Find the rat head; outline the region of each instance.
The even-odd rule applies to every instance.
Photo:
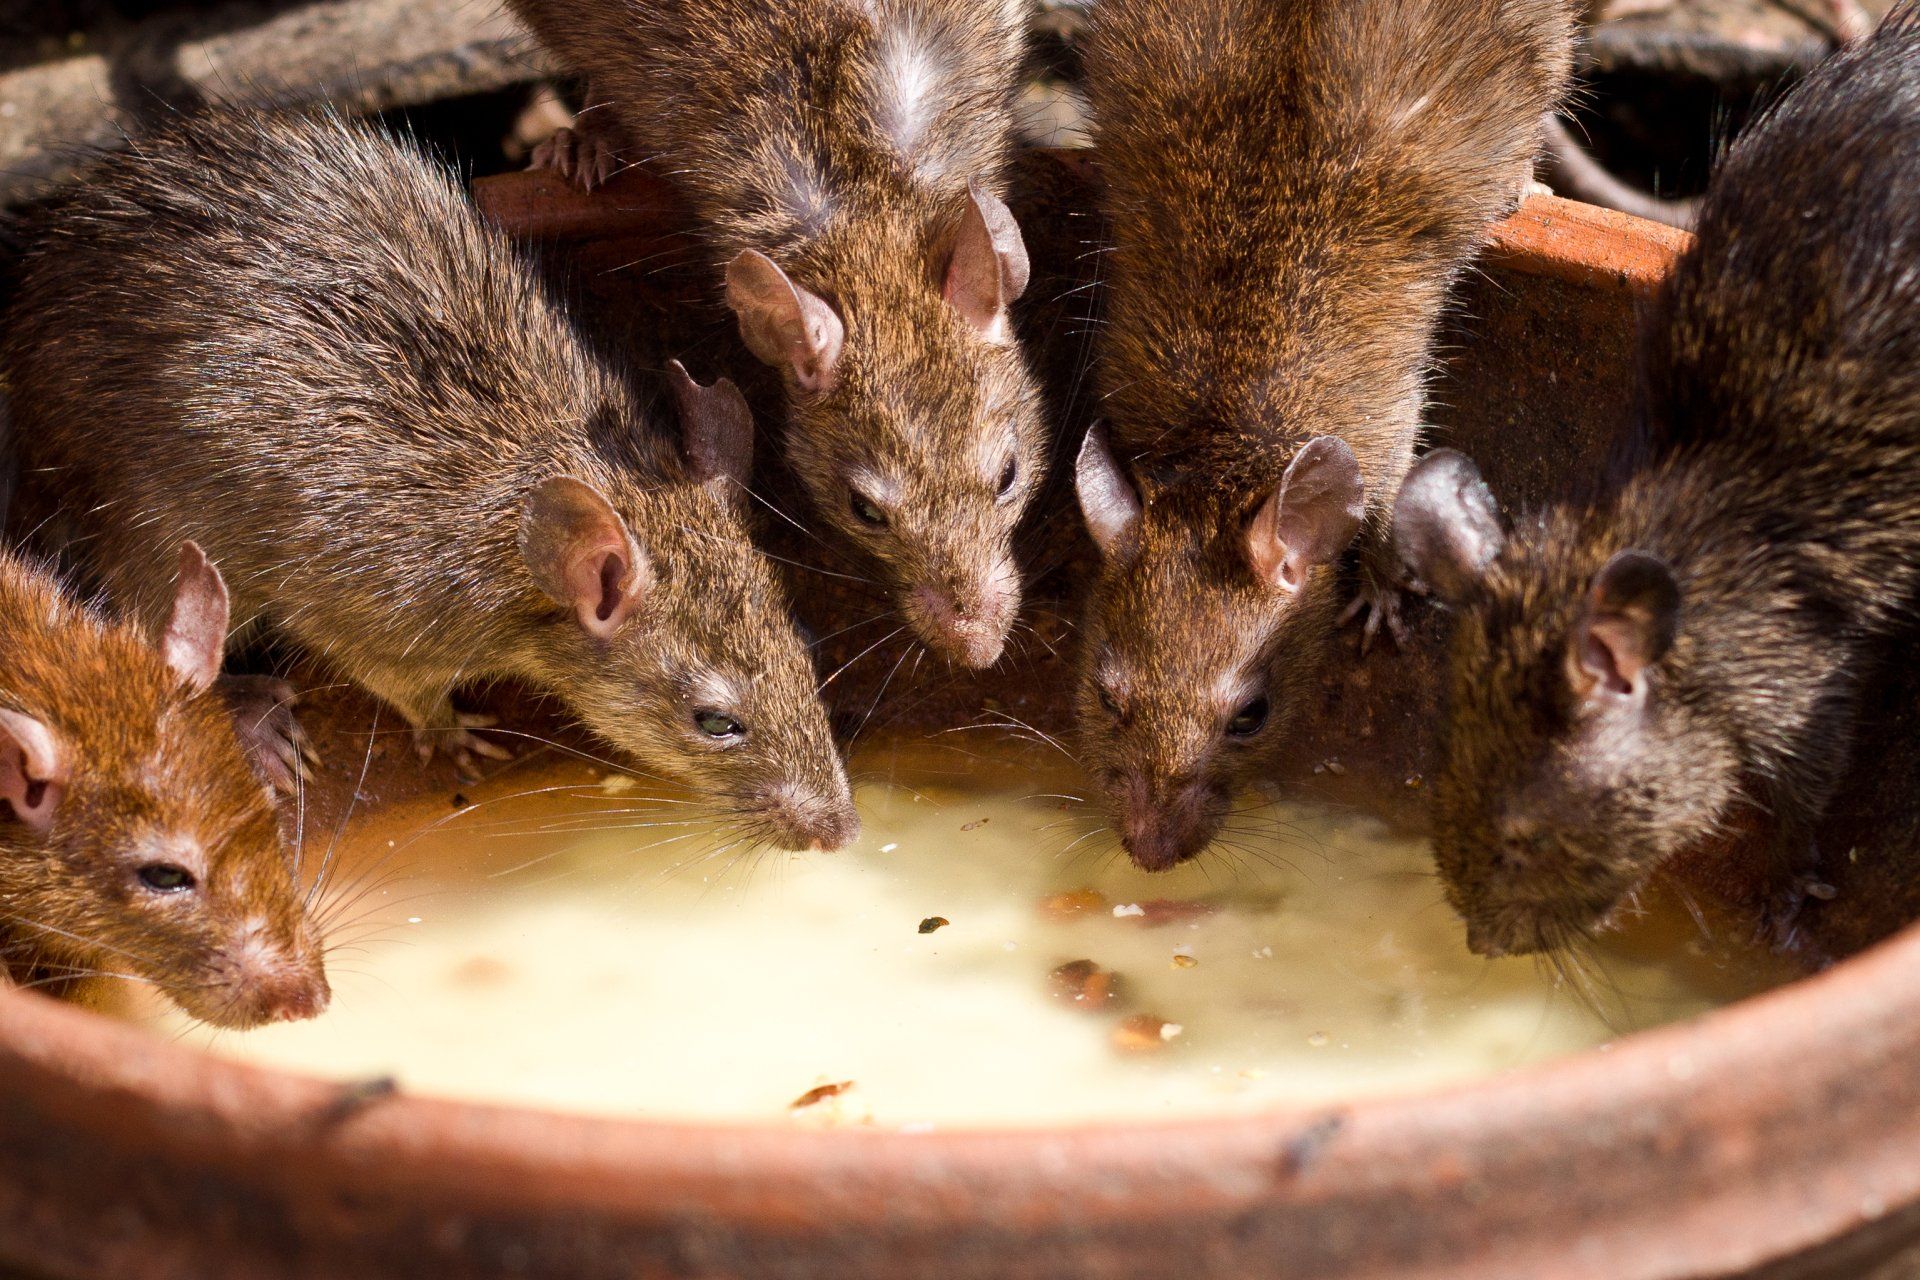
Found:
[[[1167,869],[1200,853],[1216,834],[1238,786],[1259,774],[1311,693],[1317,658],[1331,629],[1336,604],[1331,569],[1364,518],[1364,485],[1355,456],[1338,438],[1318,437],[1299,448],[1276,485],[1249,505],[1185,504],[1169,498],[1146,504],[1096,427],[1079,454],[1079,504],[1103,559],[1083,622],[1077,709],[1085,761],[1107,795],[1128,854],[1145,870]]]
[[[898,606],[921,640],[936,652],[970,667],[990,667],[999,657],[1020,603],[1021,584],[1011,545],[1015,528],[1042,478],[1044,433],[1037,389],[1013,336],[1008,309],[1025,288],[1030,268],[1021,235],[1004,203],[975,186],[955,230],[926,262],[917,244],[849,244],[833,271],[838,296],[826,299],[794,283],[770,258],[744,251],[727,268],[727,295],[749,349],[784,375],[789,403],[787,455],[819,514],[882,569]]]
[[[242,752],[229,712],[211,688],[219,672],[229,613],[225,584],[197,546],[182,548],[176,600],[158,652],[127,627],[109,626],[68,607],[53,650],[41,659],[17,653],[9,704],[0,709],[0,891],[7,933],[59,968],[120,974],[150,982],[195,1018],[233,1029],[316,1016],[330,1003],[320,943],[284,854],[274,803]]]
[[[519,542],[532,581],[559,610],[540,634],[532,662],[586,725],[641,765],[677,776],[713,798],[750,836],[792,849],[838,849],[859,832],[848,783],[817,693],[814,670],[769,565],[752,547],[734,491],[746,482],[753,432],[747,405],[731,381],[701,388],[675,362],[670,371],[681,415],[685,483],[641,487],[629,479],[599,486],[574,477],[552,477],[533,488],[522,508]]]
[[[1457,608],[1436,798],[1436,855],[1449,898],[1466,922],[1470,946],[1486,956],[1553,950],[1603,926],[1666,859],[1707,834],[1740,785],[1738,746],[1675,676],[1675,654],[1685,650],[1683,588],[1672,567],[1660,558],[1616,544],[1603,518],[1559,515],[1525,540],[1505,537],[1493,499],[1470,460],[1446,449],[1426,456],[1410,475],[1395,505],[1395,548],[1413,579]]]

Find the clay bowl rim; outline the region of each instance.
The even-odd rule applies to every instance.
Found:
[[[1514,1189],[1538,1211],[1539,1185],[1580,1155],[1662,1161],[1691,1175],[1692,1233],[1649,1241],[1635,1214],[1678,1211],[1663,1179],[1627,1167],[1556,1188],[1555,1208],[1638,1246],[1555,1274],[1629,1275],[1631,1257],[1660,1260],[1661,1274],[1776,1256],[1831,1239],[1886,1211],[1920,1201],[1920,1162],[1894,1156],[1920,1148],[1920,1106],[1898,1105],[1920,1089],[1906,1063],[1920,1059],[1920,926],[1820,974],[1596,1049],[1449,1086],[1240,1115],[920,1133],[676,1122],[553,1111],[403,1093],[343,1111],[338,1083],[224,1060],[31,992],[0,991],[0,1090],[33,1107],[47,1132],[258,1176],[261,1185],[321,1186],[407,1201],[496,1206],[517,1216],[590,1213],[640,1221],[681,1222],[690,1214],[749,1230],[804,1233],[821,1225],[898,1231],[972,1221],[1018,1231],[1288,1209],[1319,1215],[1453,1205],[1459,1212],[1424,1220],[1421,1274],[1438,1275],[1485,1250],[1484,1188]],[[1567,202],[1536,199],[1496,235],[1492,252],[1520,271],[1640,293],[1659,281],[1685,237]],[[1565,1257],[1565,1243],[1519,1206],[1499,1224]],[[1845,1170],[1812,1183],[1792,1174]]]

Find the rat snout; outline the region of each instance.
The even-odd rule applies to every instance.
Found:
[[[1119,833],[1132,861],[1144,871],[1165,871],[1200,854],[1211,843],[1220,823],[1209,801],[1211,790],[1203,780],[1183,777],[1150,779],[1138,772],[1124,775],[1111,790]]]
[[[188,1011],[215,1025],[241,1030],[273,1022],[306,1020],[321,1015],[331,1004],[331,990],[318,949],[303,938],[290,944],[271,941],[257,924],[244,931],[231,950],[219,960],[216,981],[210,985],[203,1006]]]
[[[990,667],[1000,658],[1019,603],[1019,582],[1010,563],[1002,561],[975,584],[919,585],[908,596],[904,610],[924,643],[942,655],[975,669]]]
[[[770,841],[788,850],[807,852],[833,852],[844,847],[859,835],[860,820],[850,797],[843,788],[837,794],[825,795],[796,783],[786,783],[772,789],[762,801],[762,815],[770,830]]]

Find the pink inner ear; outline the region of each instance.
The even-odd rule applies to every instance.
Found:
[[[68,781],[63,752],[50,731],[37,720],[18,712],[0,710],[0,798],[7,802],[18,819],[39,831],[49,828]]]
[[[831,388],[844,339],[844,324],[829,302],[794,283],[775,262],[754,250],[744,250],[727,267],[727,302],[736,314],[743,340],[758,358],[768,365],[789,367],[801,389],[814,394]]]
[[[590,549],[572,563],[569,578],[579,622],[589,632],[603,638],[612,635],[631,615],[637,598],[630,589],[631,570],[623,550],[607,547]]]
[[[1579,662],[1582,670],[1596,682],[1590,691],[1620,697],[1631,696],[1638,677],[1645,667],[1633,644],[1631,623],[1616,616],[1602,615],[1589,620],[1579,641]]]
[[[219,676],[230,617],[230,599],[224,580],[197,544],[189,540],[181,544],[176,581],[176,593],[171,615],[161,640],[164,659],[186,684],[197,691],[209,688]]]

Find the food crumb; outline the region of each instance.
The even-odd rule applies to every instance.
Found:
[[[890,842],[880,847],[879,853],[891,853],[899,848],[898,842]]]
[[[1111,1043],[1117,1051],[1129,1054],[1143,1054],[1161,1051],[1172,1040],[1182,1034],[1184,1027],[1151,1014],[1137,1014],[1122,1020],[1112,1032]]]
[[[1114,918],[1118,919],[1134,917],[1143,917],[1147,914],[1145,908],[1135,902],[1135,904],[1115,905],[1112,912]]]
[[[638,785],[637,781],[629,775],[618,773],[611,773],[600,779],[599,788],[606,795],[620,795],[636,789]]]
[[[1106,906],[1108,901],[1103,894],[1089,887],[1052,894],[1039,903],[1039,913],[1045,918],[1053,920],[1066,920]]]
[[[1265,945],[1253,951],[1252,954],[1254,958],[1263,959],[1271,959],[1274,953],[1271,945]]]
[[[451,797],[451,804],[454,809],[463,809],[469,807],[471,803],[464,793],[455,792]]]
[[[1172,967],[1180,969],[1189,969],[1197,966],[1199,962],[1196,957],[1188,953],[1176,952],[1172,958]]]
[[[933,933],[951,923],[947,918],[939,916],[930,916],[921,920],[918,926],[918,933],[923,935]]]
[[[963,832],[970,832],[986,825],[990,822],[990,818],[985,817],[963,824],[960,829]]]
[[[850,1080],[818,1085],[808,1090],[788,1105],[790,1110],[800,1110],[814,1106],[826,1100],[838,1097],[854,1087],[855,1082]]]
[[[1065,963],[1055,968],[1049,975],[1050,988],[1055,997],[1089,1010],[1106,1008],[1123,1001],[1126,986],[1120,976],[1088,958]]]
[[[1309,1046],[1316,1048],[1325,1047],[1330,1041],[1328,1035],[1321,1031],[1315,1031],[1307,1036],[1306,1041]]]

